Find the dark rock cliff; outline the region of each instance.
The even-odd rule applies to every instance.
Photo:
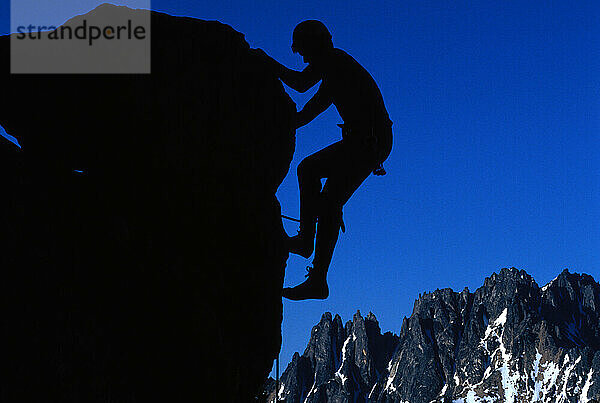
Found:
[[[459,293],[446,289],[423,294],[415,303],[412,315],[404,320],[399,335],[380,336],[378,325],[371,334],[362,330],[367,323],[376,323],[370,314],[364,321],[358,314],[343,330],[338,315],[332,323],[328,312],[313,330],[308,347],[302,356],[296,354],[281,378],[280,396],[287,402],[408,402],[412,403],[445,402],[592,402],[600,399],[600,333],[599,318],[600,287],[590,275],[564,272],[541,289],[525,271],[512,268],[502,270],[485,279],[484,284],[473,293],[466,289]],[[273,385],[269,384],[272,399]]]
[[[295,106],[277,79],[267,74],[253,57],[242,35],[222,23],[152,13],[152,75],[9,75],[9,37],[0,37],[0,124],[20,141],[22,150],[0,141],[0,177],[2,181],[0,265],[3,275],[1,287],[3,321],[1,351],[4,373],[0,387],[0,401],[91,402],[207,401],[248,402],[259,393],[280,347],[282,310],[280,294],[287,255],[282,245],[283,230],[275,191],[286,174],[293,154],[295,134],[291,124]],[[105,5],[91,12],[137,13],[142,12]]]

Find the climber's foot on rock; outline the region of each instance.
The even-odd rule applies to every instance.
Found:
[[[326,299],[329,295],[329,291],[326,279],[326,272],[322,269],[307,267],[308,273],[306,276],[308,278],[301,284],[292,288],[283,288],[283,297],[291,300]]]
[[[299,234],[287,238],[287,248],[290,253],[296,254],[308,259],[312,255],[314,248],[314,237],[303,236],[300,232]]]

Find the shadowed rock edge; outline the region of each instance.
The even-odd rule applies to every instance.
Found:
[[[21,151],[4,141],[0,146],[0,173],[3,187],[1,256],[4,329],[3,364],[7,374],[1,382],[0,401],[120,402],[151,401],[250,401],[259,391],[280,348],[282,309],[280,293],[287,254],[282,245],[283,229],[275,191],[287,173],[293,155],[295,136],[291,121],[296,108],[277,79],[267,74],[251,54],[242,34],[221,23],[152,13],[152,75],[75,76],[9,75],[9,37],[0,37],[0,89],[0,124],[24,146]],[[104,6],[91,12],[139,13],[143,11]]]

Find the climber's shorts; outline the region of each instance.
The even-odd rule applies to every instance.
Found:
[[[363,150],[366,154],[371,154],[377,165],[381,165],[386,160],[390,153],[392,148],[392,123],[388,121],[383,123],[377,123],[372,125],[356,124],[337,124],[342,130],[342,137],[345,142],[355,145]]]

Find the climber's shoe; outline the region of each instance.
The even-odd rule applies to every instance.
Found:
[[[291,300],[326,299],[329,295],[329,291],[326,279],[326,273],[323,269],[307,267],[308,274],[306,274],[307,279],[301,284],[292,288],[284,288],[282,293],[283,297]]]
[[[312,255],[314,248],[314,237],[305,236],[301,233],[298,233],[297,235],[287,238],[287,248],[290,253],[296,254],[308,259]]]

